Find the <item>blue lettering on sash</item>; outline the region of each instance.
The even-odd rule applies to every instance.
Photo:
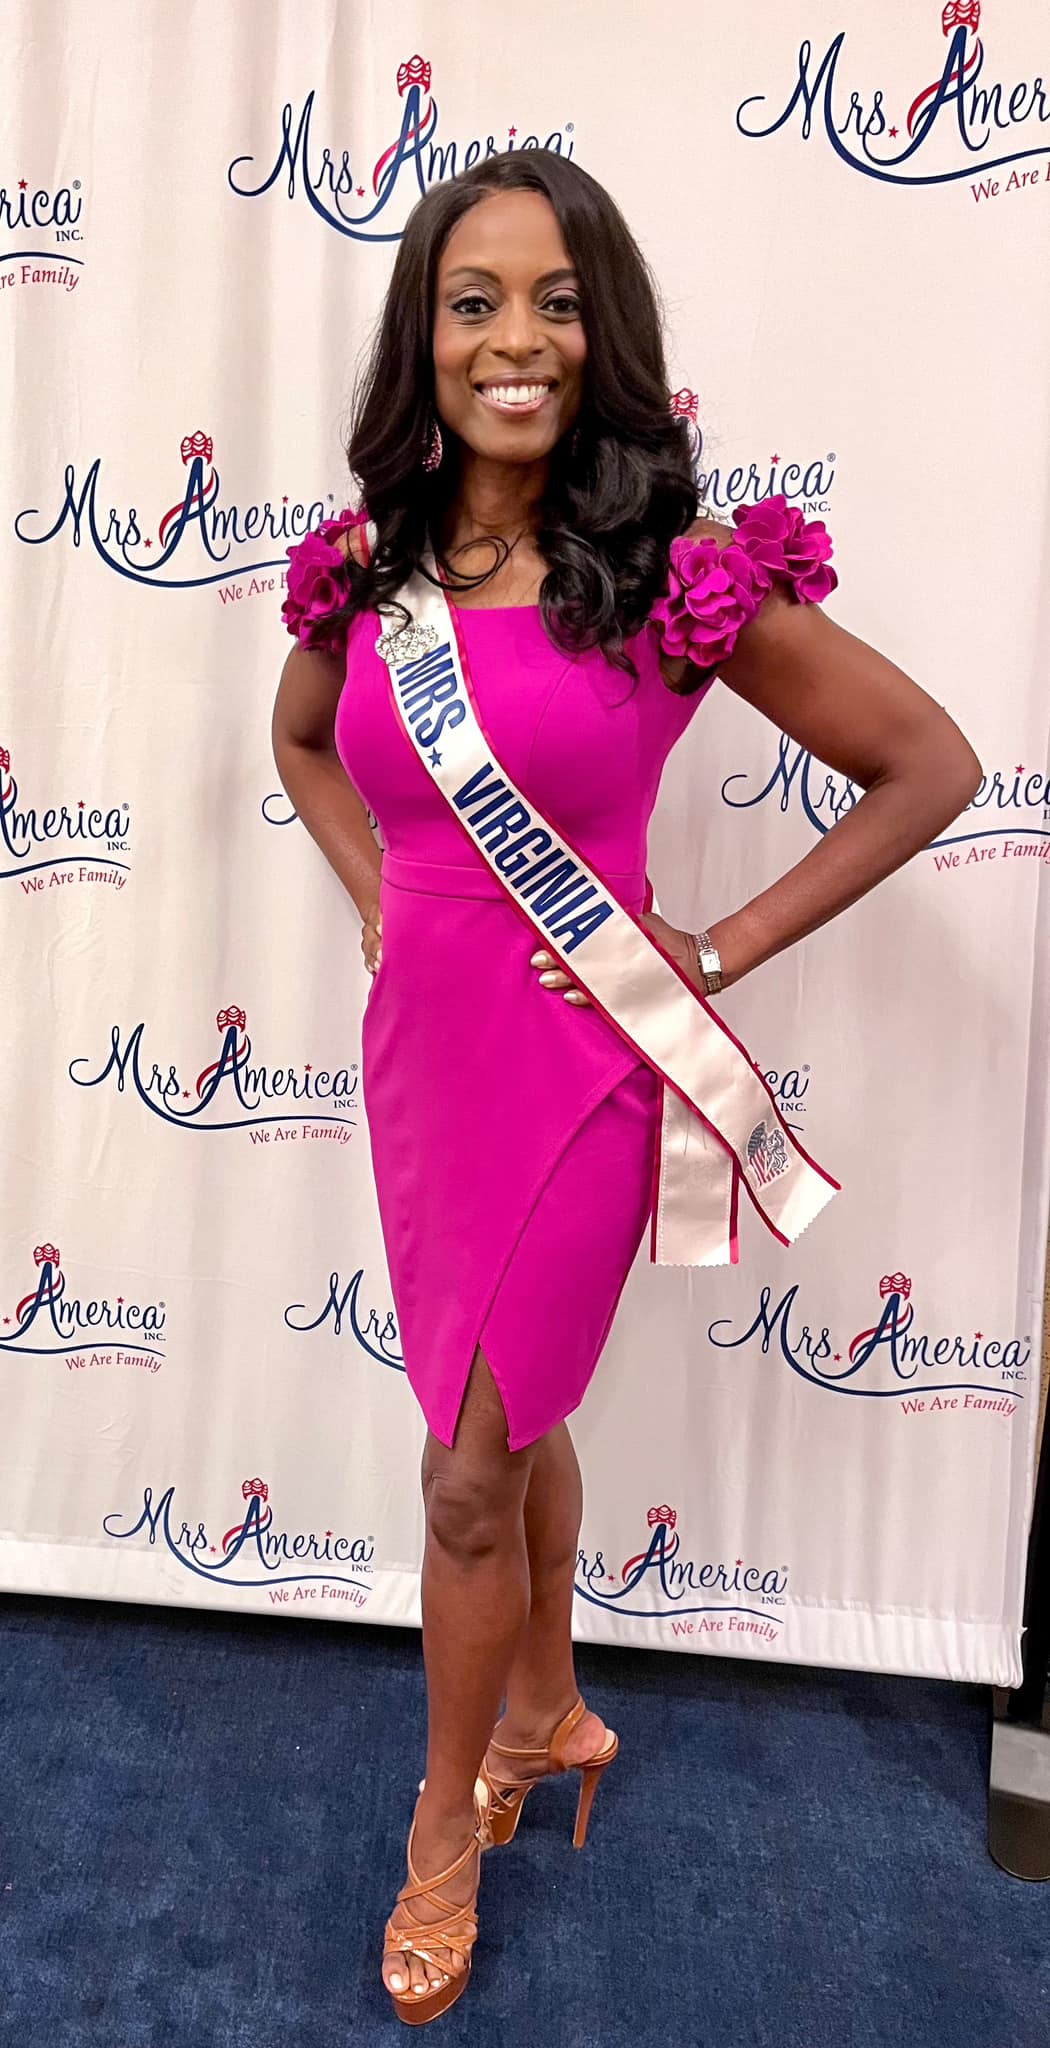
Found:
[[[448,643],[419,658],[401,665],[396,672],[397,686],[408,722],[414,728],[417,745],[428,748],[433,746],[446,726],[457,726],[466,717],[466,706],[460,694],[458,677]]]
[[[458,810],[470,813],[470,825],[479,843],[495,856],[493,864],[511,884],[519,898],[529,901],[530,914],[561,944],[562,951],[569,954],[613,914],[613,903],[602,900],[598,887],[586,880],[579,865],[544,827],[533,824],[532,814],[489,761],[454,793],[452,800]],[[537,851],[538,859],[528,859],[531,851]]]
[[[500,872],[510,877],[520,873],[523,866],[528,866],[529,849],[535,849],[541,852],[550,848],[552,844],[551,834],[543,828],[534,827],[522,833],[498,854],[494,864]]]
[[[488,815],[483,829],[479,831],[478,837],[491,853],[503,848],[514,832],[519,832],[525,826],[531,823],[531,815],[526,806],[516,798],[510,797]]]

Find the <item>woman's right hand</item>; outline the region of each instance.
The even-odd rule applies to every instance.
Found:
[[[382,957],[381,934],[382,919],[380,910],[377,906],[366,915],[363,925],[361,942],[365,966],[369,973],[374,976],[378,971]]]

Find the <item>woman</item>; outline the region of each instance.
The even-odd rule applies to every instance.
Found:
[[[777,500],[741,515],[735,532],[699,516],[684,424],[671,417],[659,322],[647,268],[613,202],[584,171],[540,149],[494,157],[421,199],[402,240],[348,452],[372,525],[347,512],[292,551],[285,621],[298,640],[282,674],[274,718],[274,749],[284,788],[358,907],[371,986],[363,1026],[364,1094],[383,1230],[408,1375],[429,1425],[421,1472],[427,1522],[421,1593],[429,1720],[426,1773],[409,1837],[408,1877],[388,1924],[382,1974],[400,2017],[418,2023],[448,2008],[469,1975],[481,1847],[511,1838],[526,1792],[550,1771],[581,1771],[577,1842],[617,1739],[578,1698],[570,1630],[582,1482],[565,1421],[584,1395],[651,1208],[659,1076],[542,944],[438,786],[440,709],[431,754],[414,760],[377,636],[405,622],[395,600],[421,568],[446,589],[485,734],[510,782],[576,845],[693,991],[728,986],[844,909],[933,839],[975,794],[981,767],[949,716],[887,660],[828,620],[816,601],[835,584],[825,532]],[[696,939],[646,908],[645,837],[663,763],[717,672],[727,685],[866,794],[792,872]],[[383,855],[371,834],[366,803],[379,818]]]

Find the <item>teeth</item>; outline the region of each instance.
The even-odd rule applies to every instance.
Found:
[[[484,386],[486,396],[495,403],[508,407],[519,406],[535,402],[546,396],[549,387],[544,384],[537,385],[503,386]]]

